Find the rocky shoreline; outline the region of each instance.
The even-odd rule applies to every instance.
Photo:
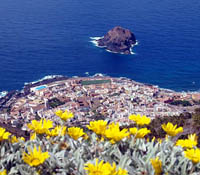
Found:
[[[9,99],[13,98],[17,98],[25,96],[29,94],[30,93],[30,89],[34,87],[42,85],[47,84],[58,81],[66,80],[70,78],[66,76],[58,76],[56,77],[55,75],[55,77],[38,81],[34,83],[31,82],[26,84],[22,90],[21,91],[15,90],[9,91],[5,96],[0,98],[0,112],[2,108],[5,103],[9,101]]]

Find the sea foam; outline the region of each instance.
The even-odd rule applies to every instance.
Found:
[[[96,47],[102,48],[106,48],[106,46],[100,46],[98,45],[98,41],[96,41],[103,38],[103,36],[101,37],[90,37],[91,41],[89,42],[93,43]],[[130,50],[130,54],[132,55],[136,54],[134,53],[132,48],[137,45],[138,45],[139,42],[136,40],[136,43],[131,46]],[[113,53],[117,53],[119,52],[115,52],[108,49],[105,50],[108,52]],[[120,54],[125,54],[121,52]]]
[[[48,75],[44,77],[35,81],[29,82],[25,82],[24,85],[30,84],[34,84],[44,80],[50,79],[58,77],[64,77],[61,75]]]
[[[90,37],[91,41],[89,42],[91,42],[97,47],[101,48],[105,48],[105,46],[99,46],[97,40],[104,38],[103,37],[103,36],[101,37]]]
[[[0,98],[1,98],[5,97],[8,93],[8,91],[3,91],[1,92],[0,93]]]

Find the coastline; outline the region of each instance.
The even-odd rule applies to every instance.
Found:
[[[0,93],[4,95],[0,95],[0,103],[4,98],[8,98],[6,97],[11,95],[9,94],[15,91],[20,92],[22,92],[26,94],[30,92],[30,88],[34,87],[51,83],[58,81],[59,81],[76,78],[88,78],[101,77],[118,78],[122,78],[133,81],[133,82],[138,83],[143,85],[154,86],[162,90],[169,91],[169,92],[184,93],[199,93],[199,91],[176,91],[171,89],[165,88],[160,87],[157,85],[146,83],[138,82],[132,79],[125,77],[112,77],[108,75],[105,75],[100,73],[96,73],[96,74],[89,76],[82,77],[80,76],[76,76],[70,77],[63,75],[48,75],[41,78],[42,79],[35,80],[31,82],[26,82],[24,83],[24,87],[21,87],[23,88],[19,90],[15,89],[17,90],[7,91],[5,90],[1,92]]]

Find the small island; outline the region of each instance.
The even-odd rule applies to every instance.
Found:
[[[115,27],[109,31],[108,32],[108,33],[101,38],[96,40],[97,44],[97,46],[101,47],[105,47],[106,49],[107,50],[116,53],[129,54],[133,53],[131,52],[131,48],[136,44],[136,39],[134,34],[128,29],[123,28],[119,26]]]

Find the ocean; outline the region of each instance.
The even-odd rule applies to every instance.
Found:
[[[31,82],[48,75],[85,76],[87,71],[90,76],[96,73],[101,73],[109,76],[120,77],[126,77],[142,83],[149,83],[164,88],[180,91],[200,91],[200,0],[175,0],[171,1],[167,0],[158,1],[152,0],[106,0],[96,1],[86,0],[82,1],[78,0],[22,0],[18,1],[8,0],[3,0],[0,6],[0,91],[8,91],[22,88],[25,82]],[[133,48],[134,55],[126,55],[110,53],[101,48],[97,48],[91,41],[90,37],[101,37],[109,30],[116,26],[120,26],[130,29],[135,35],[139,44]]]

